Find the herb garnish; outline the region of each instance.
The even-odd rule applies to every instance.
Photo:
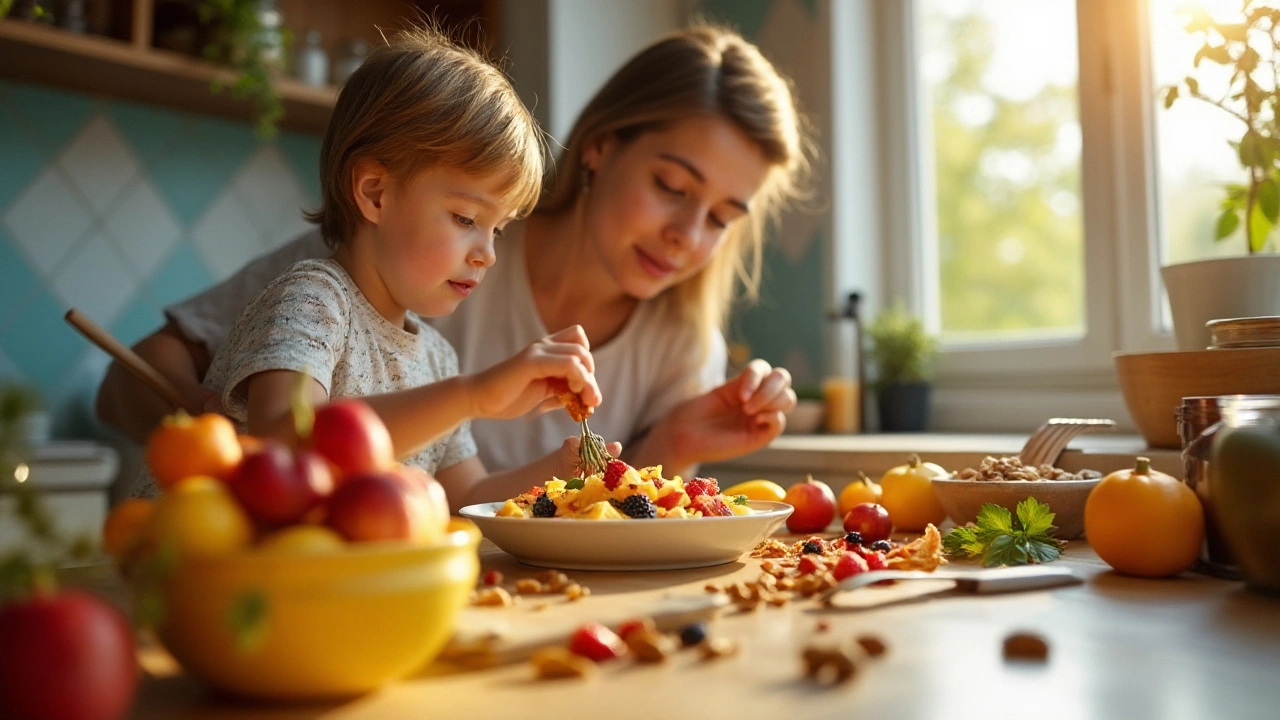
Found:
[[[1005,508],[992,503],[985,503],[980,510],[975,524],[953,529],[943,538],[943,548],[947,555],[954,557],[980,558],[985,567],[1051,562],[1061,556],[1064,543],[1054,538],[1055,527],[1052,523],[1055,516],[1048,505],[1028,497],[1016,506],[1016,518]]]

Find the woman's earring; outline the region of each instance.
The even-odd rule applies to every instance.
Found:
[[[594,170],[590,169],[585,163],[581,167],[581,172],[580,185],[581,183],[580,193],[584,195],[589,193],[594,174]]]

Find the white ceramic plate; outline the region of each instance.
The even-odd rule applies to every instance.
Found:
[[[664,570],[703,567],[733,562],[777,530],[792,512],[792,506],[779,502],[752,501],[749,506],[757,512],[750,515],[680,519],[626,520],[591,520],[494,517],[502,502],[465,506],[459,513],[475,523],[487,539],[525,564],[568,570]]]

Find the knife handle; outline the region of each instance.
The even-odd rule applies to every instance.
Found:
[[[957,579],[957,588],[964,591],[979,594],[985,594],[1042,589],[1082,583],[1083,579],[1068,567],[1048,567],[1041,565],[1028,565],[984,572],[976,577]]]

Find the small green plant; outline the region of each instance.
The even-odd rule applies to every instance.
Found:
[[[1192,9],[1185,29],[1191,33],[1203,35],[1204,41],[1193,61],[1193,67],[1199,69],[1204,61],[1229,72],[1229,79],[1221,94],[1206,92],[1199,79],[1189,75],[1181,82],[1163,89],[1165,107],[1170,108],[1183,97],[1205,102],[1237,118],[1244,125],[1240,139],[1230,141],[1248,178],[1246,183],[1227,183],[1214,238],[1220,241],[1233,235],[1242,224],[1249,254],[1263,252],[1267,247],[1270,234],[1280,215],[1280,92],[1280,9],[1251,0],[1243,0],[1241,13],[1229,21],[1217,22],[1203,8]]]
[[[937,352],[937,341],[927,333],[921,320],[907,312],[899,303],[879,314],[866,329],[868,359],[875,372],[874,384],[877,390],[890,386],[925,382],[932,378],[933,362]]]
[[[249,100],[255,107],[255,129],[260,138],[269,139],[276,135],[279,121],[284,115],[283,98],[272,77],[280,58],[285,56],[292,39],[289,31],[263,27],[260,13],[260,0],[200,0],[199,11],[201,22],[209,28],[209,38],[202,50],[204,57],[214,63],[228,67],[238,74],[229,89],[236,98]],[[216,79],[213,84],[214,92],[220,92],[227,87]]]

